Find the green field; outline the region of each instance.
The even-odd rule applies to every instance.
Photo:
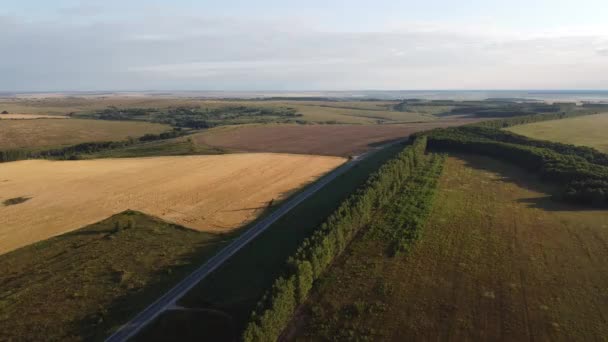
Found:
[[[433,105],[414,107],[408,111],[397,111],[392,108],[400,101],[329,101],[307,100],[215,100],[169,97],[139,96],[121,96],[109,95],[100,97],[62,97],[31,99],[26,98],[5,100],[0,100],[0,110],[6,110],[12,113],[22,113],[60,115],[74,114],[86,116],[110,107],[115,107],[120,109],[139,108],[154,110],[165,110],[178,107],[199,108],[210,110],[239,106],[276,109],[283,108],[292,108],[302,115],[299,120],[310,123],[330,123],[363,124],[389,123],[426,121],[433,120],[437,114],[449,111],[450,107]]]
[[[608,153],[608,113],[565,119],[540,122],[510,127],[508,130],[532,138],[559,142],[563,143],[593,147],[602,152]]]
[[[278,274],[282,273],[286,258],[293,254],[298,245],[316,229],[355,188],[362,184],[372,172],[376,170],[387,160],[403,149],[403,145],[397,145],[383,150],[368,158],[346,173],[340,176],[283,217],[229,260],[219,269],[204,280],[178,303],[182,306],[194,309],[190,315],[178,312],[169,312],[142,334],[141,340],[161,340],[169,336],[176,338],[170,332],[177,332],[184,338],[191,334],[198,337],[196,329],[216,324],[219,318],[224,326],[229,325],[234,327],[226,336],[226,330],[216,329],[204,336],[208,339],[223,340],[240,334],[258,300],[271,285]],[[208,311],[222,314],[218,315],[204,316]],[[180,315],[178,320],[175,315]]]
[[[606,289],[608,285],[608,265],[604,262],[608,256],[608,216],[605,211],[585,209],[552,201],[548,195],[553,190],[541,184],[532,176],[513,166],[485,157],[467,156],[447,159],[431,215],[416,245],[405,255],[392,258],[386,256],[384,245],[370,233],[356,240],[316,286],[307,304],[300,310],[285,333],[285,340],[402,340],[405,336],[412,340],[602,340],[608,335]]]
[[[0,341],[53,341],[102,340],[107,334],[158,297],[229,241],[231,236],[199,232],[164,222],[137,212],[125,212],[98,223],[0,256]]]
[[[81,154],[80,158],[85,159],[108,158],[125,158],[140,157],[163,156],[198,155],[210,155],[228,153],[223,149],[205,145],[192,140],[187,137],[182,137],[173,139],[156,141],[141,143],[116,149],[112,149],[90,154]]]
[[[282,103],[296,108],[299,113],[303,114],[303,119],[311,122],[322,123],[333,122],[337,123],[358,124],[395,123],[430,121],[436,118],[432,113],[422,112],[399,112],[392,109],[393,102],[381,104],[374,102],[346,103],[336,102],[315,102],[298,101]],[[275,105],[281,103],[277,101]]]
[[[95,141],[111,141],[124,140],[129,137],[136,138],[148,133],[156,134],[170,130],[170,126],[144,122],[135,122],[70,119],[36,119],[34,120],[0,120],[0,149],[39,148],[57,147]]]

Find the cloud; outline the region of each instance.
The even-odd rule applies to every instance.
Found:
[[[90,17],[100,15],[104,13],[107,13],[106,8],[98,4],[86,3],[80,3],[80,4],[68,7],[64,7],[59,9],[58,11],[60,15],[70,16]]]
[[[303,24],[302,18],[297,18],[298,25],[288,25],[290,17],[278,20],[184,15],[159,16],[156,12],[143,11],[141,16],[127,18],[95,18],[85,21],[73,21],[60,17],[53,21],[30,21],[15,17],[0,17],[0,43],[4,52],[0,56],[0,73],[4,77],[0,90],[12,91],[16,90],[191,89],[257,90],[270,89],[330,89],[532,88],[608,87],[599,75],[608,73],[605,60],[608,50],[602,47],[605,37],[590,35],[579,36],[541,35],[532,38],[521,33],[475,27],[464,28],[446,24],[403,24],[380,32],[331,32],[320,30],[313,22],[309,27]],[[96,12],[94,8],[83,8],[84,13]]]

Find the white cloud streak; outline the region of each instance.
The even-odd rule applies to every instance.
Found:
[[[52,22],[33,22],[15,17],[0,17],[0,74],[3,80],[0,90],[12,90],[191,89],[207,90],[398,89],[436,89],[593,88],[608,88],[608,62],[607,31],[601,29],[532,34],[481,26],[464,27],[442,23],[394,23],[377,32],[323,32],[312,22],[308,28],[299,17],[296,25],[289,25],[289,17],[279,21],[181,15],[163,16],[142,14],[138,19],[92,19],[89,23],[58,19]],[[81,8],[88,16],[95,8]]]

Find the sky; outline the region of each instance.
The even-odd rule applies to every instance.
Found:
[[[276,90],[292,91],[311,90],[530,89],[608,89],[608,0],[431,0],[419,1],[399,0],[351,1],[205,0],[128,0],[80,1],[58,0],[0,0],[0,91],[205,90],[247,91]]]

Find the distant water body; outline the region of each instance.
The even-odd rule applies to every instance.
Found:
[[[569,90],[551,91],[535,90],[525,91],[527,90],[499,91],[473,90],[471,91],[404,91],[386,92],[386,97],[405,98],[416,98],[432,100],[437,99],[466,100],[501,99],[537,100],[555,102],[581,101],[604,102],[608,102],[608,91],[581,91]],[[378,91],[379,95],[385,93]]]
[[[554,102],[580,102],[584,101],[597,102],[608,102],[608,90],[493,90],[469,90],[465,91],[447,90],[422,90],[410,91],[388,90],[386,91],[271,91],[249,92],[191,92],[203,97],[212,97],[229,98],[233,97],[242,98],[294,97],[292,98],[309,97],[348,98],[359,99],[368,98],[389,100],[402,99],[450,100],[469,100],[502,99],[536,100]]]
[[[473,100],[496,99],[529,100],[535,100],[551,102],[603,102],[608,103],[608,90],[413,90],[378,90],[356,91],[158,91],[150,90],[148,91],[107,91],[103,92],[95,91],[77,91],[50,93],[38,92],[0,93],[0,97],[28,97],[67,96],[144,96],[206,98],[243,98],[243,99],[280,97],[285,98],[329,98],[352,99],[376,99],[387,100],[410,99],[441,100]]]

